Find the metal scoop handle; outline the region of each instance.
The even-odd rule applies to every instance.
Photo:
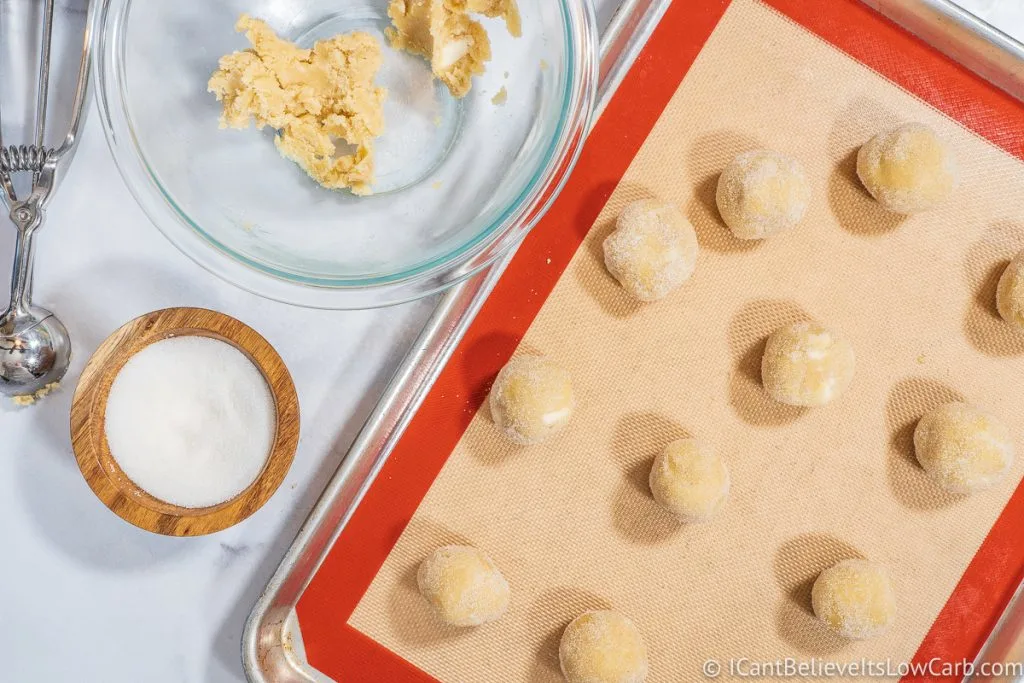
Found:
[[[69,129],[59,148],[49,149],[44,147],[48,101],[55,0],[46,0],[43,10],[42,43],[39,64],[39,83],[37,91],[35,126],[35,141],[33,145],[4,146],[2,134],[2,110],[0,110],[0,185],[5,202],[9,208],[9,217],[17,229],[17,238],[12,276],[10,304],[7,315],[19,308],[23,312],[30,307],[30,300],[33,242],[35,231],[42,225],[45,206],[48,202],[57,179],[58,171],[68,163],[75,149],[83,119],[84,106],[88,95],[88,80],[91,64],[95,11],[99,3],[93,0],[90,5],[84,33],[82,53]],[[18,172],[32,172],[32,187],[26,199],[19,200],[10,175]]]
[[[0,196],[9,209],[9,216],[17,231],[9,306],[0,317],[0,393],[14,396],[29,395],[61,379],[70,363],[71,349],[67,330],[53,314],[31,304],[34,236],[43,223],[44,212],[58,178],[58,172],[69,163],[76,147],[87,97],[93,38],[100,0],[90,0],[69,130],[59,146],[51,149],[45,146],[55,0],[46,0],[42,8],[43,17],[36,103],[34,145],[5,146],[2,137],[2,113],[0,113]],[[11,175],[20,172],[32,173],[31,189],[24,199],[18,197]]]

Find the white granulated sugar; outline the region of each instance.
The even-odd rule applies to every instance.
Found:
[[[185,336],[163,340],[146,347],[127,362],[113,382],[106,407],[105,431],[111,453],[130,480],[161,501],[188,508],[202,508],[222,503],[238,495],[260,475],[269,455],[275,432],[275,406],[270,390],[260,370],[241,352],[226,342],[199,336]]]

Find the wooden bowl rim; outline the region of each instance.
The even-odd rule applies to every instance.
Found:
[[[198,536],[217,532],[243,521],[263,506],[283,483],[297,450],[300,418],[297,393],[291,375],[279,354],[263,336],[237,319],[216,311],[200,308],[178,307],[154,311],[138,317],[123,325],[101,343],[84,368],[72,401],[71,414],[72,445],[80,470],[93,492],[112,512],[137,527],[159,534],[173,536]],[[185,508],[156,498],[131,481],[113,458],[105,434],[105,413],[107,400],[113,380],[128,361],[143,349],[159,341],[182,336],[204,336],[228,343],[245,355],[261,373],[270,391],[275,406],[275,432],[270,453],[260,473],[248,487],[228,501],[204,508]]]

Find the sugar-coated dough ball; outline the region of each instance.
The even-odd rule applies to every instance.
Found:
[[[569,624],[563,633],[560,643],[559,654],[561,669],[568,683],[644,683],[648,672],[647,649],[640,633],[631,620],[616,611],[605,610],[584,613]]]
[[[1019,329],[1024,330],[1024,250],[1012,260],[1003,273],[999,281],[997,291],[997,308],[1000,315],[1004,320]]]
[[[757,150],[740,154],[724,170],[718,182],[716,199],[721,217],[737,238],[750,240],[761,239],[794,226],[802,220],[810,199],[810,187],[801,165],[795,160],[770,150]]]
[[[964,403],[954,402],[939,407],[926,414],[919,422],[914,433],[914,444],[916,456],[922,467],[942,488],[954,493],[967,494],[987,488],[997,483],[1007,474],[1015,459],[1015,449],[1009,428],[993,415]]]
[[[538,443],[554,435],[568,423],[576,405],[571,379],[568,373],[552,361],[538,356],[524,355],[513,358],[499,373],[490,392],[490,408],[495,424],[514,442],[525,445]]]
[[[958,185],[959,171],[955,155],[950,145],[928,127],[919,123],[908,123],[878,134],[861,147],[857,159],[857,174],[868,192],[883,206],[893,212],[910,214],[931,209],[949,196]]]
[[[420,592],[441,619],[450,625],[463,627],[474,626],[497,620],[505,614],[510,600],[510,587],[500,571],[489,557],[473,547],[452,545],[438,548],[420,564],[417,575],[417,581]]]
[[[686,281],[694,272],[698,251],[698,244],[695,230],[674,205],[654,200],[640,200],[627,205],[618,218],[615,231],[607,237],[603,245],[606,267],[628,293],[644,303],[662,299]]]
[[[847,638],[860,640],[876,637],[886,632],[893,622],[896,612],[896,602],[888,575],[884,568],[865,560],[849,559],[838,563],[820,574],[812,587],[812,605],[814,613],[821,621],[838,634]]]
[[[855,358],[852,346],[844,339],[825,328],[813,323],[801,322],[784,327],[774,333],[768,340],[762,362],[762,379],[765,389],[773,399],[784,404],[809,407],[825,405],[844,392],[852,381],[855,369]]]
[[[687,438],[669,443],[655,460],[649,476],[650,487],[654,498],[662,506],[685,521],[700,522],[709,520],[722,508],[728,496],[730,485],[729,470],[712,448],[695,439]]]

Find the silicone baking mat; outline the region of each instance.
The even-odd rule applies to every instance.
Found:
[[[1018,105],[851,0],[825,2],[675,2],[594,132],[567,189],[512,263],[303,597],[298,610],[310,663],[336,680],[558,681],[557,640],[566,623],[583,610],[613,606],[636,620],[651,650],[651,681],[700,680],[704,661],[803,659],[903,662],[971,660],[1022,574],[1024,492],[1013,496],[1024,462],[1000,488],[969,498],[946,497],[933,487],[913,461],[911,434],[915,421],[932,405],[962,397],[991,409],[1023,436],[1024,343],[994,316],[994,286],[1001,268],[1024,244],[1024,114]],[[632,303],[604,270],[599,249],[622,205],[648,195],[676,202],[696,226],[702,251],[694,278],[668,300],[647,307]],[[853,169],[856,148],[879,129],[906,120],[926,121],[952,142],[961,161],[963,180],[954,200],[932,213],[903,218],[884,213],[860,190]],[[758,147],[778,149],[799,158],[814,181],[813,205],[800,227],[761,243],[735,241],[720,222],[713,204],[716,175],[735,154]],[[850,391],[829,407],[804,412],[770,403],[759,387],[759,360],[765,337],[782,323],[810,317],[843,331],[858,352],[858,374]],[[552,442],[524,450],[501,439],[482,405],[493,376],[516,350],[547,353],[573,373],[580,405],[569,428]],[[434,547],[451,542],[471,543],[491,554],[514,589],[511,609],[502,621],[477,629],[446,629],[431,616],[415,588],[415,567]],[[809,612],[809,585],[821,568],[849,556],[865,556],[889,566],[900,607],[896,626],[885,638],[846,643],[821,630]],[[659,447],[686,433],[714,443],[732,469],[733,493],[724,515],[707,526],[680,525],[654,505],[644,481]]]

